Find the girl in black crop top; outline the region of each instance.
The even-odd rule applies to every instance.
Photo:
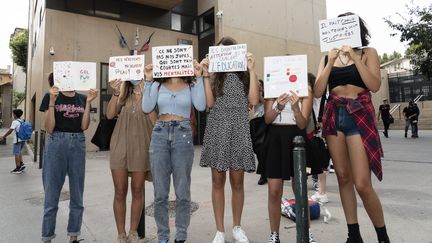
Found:
[[[378,178],[382,180],[382,171],[381,160],[382,150],[375,122],[375,116],[370,99],[370,91],[375,92],[379,90],[381,82],[380,75],[380,65],[377,52],[374,48],[366,47],[369,43],[369,33],[362,19],[360,17],[360,26],[363,49],[344,46],[330,50],[327,56],[321,60],[314,88],[314,96],[318,98],[322,96],[328,86],[330,93],[325,114],[323,118],[323,134],[326,138],[337,176],[340,194],[348,227],[348,236],[347,243],[362,243],[357,216],[357,206],[355,188],[362,200],[365,208],[376,230],[379,243],[390,243],[386,230],[382,207],[378,197],[372,186],[371,179],[371,168]],[[375,146],[367,150],[362,146],[370,143]],[[354,14],[346,13],[337,17]],[[358,118],[362,117],[361,123]],[[351,105],[361,103],[362,105]]]

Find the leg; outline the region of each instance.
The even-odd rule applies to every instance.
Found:
[[[232,192],[232,202],[233,222],[233,226],[240,226],[241,224],[241,219],[244,203],[244,171],[242,170],[237,171],[231,170],[230,169],[229,175]]]
[[[407,133],[410,125],[410,123],[409,119],[405,119],[405,137],[407,137]]]
[[[69,215],[69,219],[67,229],[68,234],[71,238],[71,240],[75,240],[80,234],[84,209],[83,202],[84,185],[85,177],[85,139],[84,134],[78,134],[77,136],[73,136],[68,139],[67,142],[71,141],[70,142],[69,150],[68,157],[68,172],[70,192],[70,202],[69,206],[70,210]]]
[[[226,178],[226,172],[222,171],[220,172],[215,169],[212,169],[212,200],[213,208],[216,224],[217,230],[221,232],[225,232],[224,227],[224,211],[225,203],[224,190]]]
[[[283,191],[283,180],[281,179],[276,179],[268,178],[268,206],[270,225],[271,232],[275,232],[279,233],[280,222],[281,216],[281,199]]]
[[[170,232],[169,226],[168,207],[168,201],[172,169],[171,164],[171,151],[168,145],[168,142],[165,137],[160,136],[163,130],[156,133],[153,131],[150,149],[150,157],[153,180],[154,192],[154,215],[157,227],[158,240],[168,240]]]
[[[324,172],[318,175],[319,190],[319,194],[323,195],[326,194],[326,181],[327,171],[322,171]]]
[[[327,136],[327,140],[329,148],[335,171],[337,176],[340,193],[340,196],[347,224],[354,224],[358,223],[357,214],[357,204],[356,197],[353,185],[353,180],[352,171],[349,159],[348,150],[346,145],[345,136],[343,133],[339,132],[338,131],[337,136]]]
[[[352,171],[355,187],[361,198],[363,202],[365,208],[369,216],[373,223],[375,227],[380,227],[384,226],[384,218],[381,204],[377,195],[372,186],[371,179],[371,172],[367,156],[360,135],[355,135],[347,137],[347,142]]]
[[[42,172],[42,178],[44,190],[44,209],[42,227],[42,241],[49,242],[55,237],[56,215],[57,215],[59,199],[67,171],[67,167],[65,153],[63,153],[64,143],[57,134],[48,134],[44,154],[44,164]]]
[[[128,174],[127,170],[119,169],[117,170],[111,170],[114,187],[114,193],[113,208],[116,225],[119,236],[120,235],[126,234],[125,228],[126,208],[126,200],[128,189]]]
[[[192,143],[192,135],[190,130],[185,128],[181,128],[179,129],[175,129],[175,143],[172,152],[173,181],[176,198],[176,217],[175,221],[176,229],[176,235],[175,239],[179,241],[183,240],[187,240],[187,231],[190,223],[191,213],[191,192],[190,188],[191,184],[191,175],[194,153],[194,149]]]
[[[384,127],[385,131],[384,130],[385,137],[388,137],[388,132],[390,123],[387,121],[382,122],[384,123]]]
[[[138,227],[139,222],[140,220],[144,202],[144,193],[145,173],[143,172],[132,172],[131,189],[132,195],[131,214],[130,231],[136,232]]]

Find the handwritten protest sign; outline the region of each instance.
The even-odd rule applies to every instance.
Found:
[[[332,19],[322,20],[319,21],[320,40],[321,52],[329,51],[333,48],[339,48],[343,45],[347,45],[353,47],[361,47],[362,45],[360,32],[360,28],[359,17],[356,15],[351,15]]]
[[[54,85],[58,87],[60,91],[69,91],[80,90],[82,91],[96,88],[96,63],[88,62],[80,62],[64,61],[62,62],[54,62],[54,68],[53,72],[54,78]]]
[[[140,80],[144,78],[144,55],[137,55],[135,56],[120,56],[110,57],[109,62],[109,80],[120,79],[121,81],[134,80]]]
[[[303,97],[308,96],[307,61],[307,55],[294,55],[290,56],[284,56],[264,57],[264,98],[272,98],[279,97],[281,94],[286,93],[290,94],[290,91],[294,91],[298,96]]]
[[[239,45],[219,46],[213,46],[209,47],[209,52],[208,56],[209,62],[209,72],[228,72],[247,71],[247,44],[237,44]]]
[[[176,77],[187,76],[194,76],[193,57],[193,46],[189,45],[177,45],[175,46],[165,46],[153,47],[152,50],[153,74],[154,78]]]

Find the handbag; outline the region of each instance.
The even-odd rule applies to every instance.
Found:
[[[92,143],[99,147],[100,151],[102,151],[109,150],[111,137],[116,124],[117,119],[110,119],[102,118],[99,123],[95,133],[91,140]]]
[[[315,134],[310,139],[306,139],[307,153],[307,167],[311,168],[311,174],[317,174],[322,173],[324,169],[328,167],[330,162],[330,154],[327,147],[324,139],[320,136],[319,136],[317,131],[319,130],[317,126],[316,117],[314,112],[312,109],[312,113],[315,129]]]
[[[262,117],[258,117],[251,120],[250,121],[250,131],[252,143],[253,150],[255,154],[258,154],[260,149],[264,143],[265,136],[267,128],[267,124],[265,123],[265,119],[263,115]]]
[[[394,123],[394,119],[392,115],[389,115],[388,122],[389,120],[389,124],[393,124]]]

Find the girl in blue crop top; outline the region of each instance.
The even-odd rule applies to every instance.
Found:
[[[363,48],[352,48],[346,45],[330,50],[327,57],[322,58],[314,87],[314,97],[322,97],[328,84],[330,92],[322,124],[323,134],[326,138],[338,180],[340,195],[348,227],[348,243],[362,243],[357,216],[356,190],[360,196],[367,212],[377,232],[378,242],[383,243],[390,243],[386,230],[382,207],[379,198],[372,186],[371,179],[371,169],[380,181],[382,177],[381,161],[382,151],[378,132],[376,128],[374,111],[371,101],[370,91],[375,92],[379,90],[381,82],[380,75],[380,64],[377,52],[374,48],[367,47],[370,35],[364,22],[360,17],[360,25],[362,44]],[[353,13],[345,13],[337,17],[353,15]]]
[[[170,179],[172,174],[176,197],[176,231],[175,242],[182,243],[186,241],[187,237],[187,231],[190,221],[191,199],[190,187],[191,183],[191,172],[194,154],[191,120],[192,104],[198,111],[205,111],[206,105],[201,65],[195,60],[193,61],[196,81],[192,82],[192,77],[176,77],[161,79],[157,81],[153,81],[153,67],[151,63],[145,67],[145,75],[146,83],[144,87],[144,96],[142,105],[143,111],[147,113],[153,111],[157,105],[158,115],[158,119],[153,129],[149,152],[154,188],[154,212],[159,243],[166,243],[170,238],[169,233],[168,206],[168,198],[170,186]]]

